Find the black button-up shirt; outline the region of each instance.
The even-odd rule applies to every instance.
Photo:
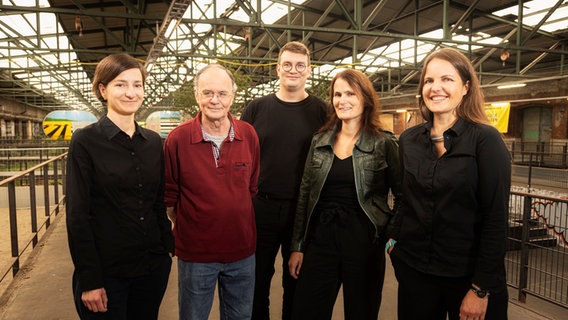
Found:
[[[170,223],[166,215],[163,199],[164,191],[164,159],[161,139],[158,134],[138,126],[132,138],[122,131],[107,117],[103,116],[98,122],[74,132],[68,155],[68,165],[66,217],[70,251],[78,275],[80,290],[85,291],[103,287],[103,277],[134,277],[143,275],[161,265],[173,250],[173,239]]]
[[[484,288],[490,289],[505,286],[504,258],[507,229],[508,206],[511,178],[511,165],[509,153],[498,131],[492,126],[469,123],[459,118],[455,125],[444,133],[445,154],[439,157],[430,138],[431,123],[422,124],[406,130],[400,137],[400,157],[403,167],[403,203],[400,213],[400,224],[393,253],[409,265],[424,273],[452,277],[471,277],[472,282]]]

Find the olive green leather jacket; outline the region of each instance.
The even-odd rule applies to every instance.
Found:
[[[393,134],[383,131],[374,135],[362,132],[352,152],[353,168],[358,201],[362,209],[375,227],[377,238],[386,228],[391,230],[392,218],[397,210],[400,199],[401,174],[397,141]],[[299,195],[292,238],[291,251],[303,252],[312,215],[329,172],[334,158],[333,145],[337,133],[337,129],[318,133],[313,137],[305,165]],[[390,209],[387,201],[390,189],[395,198],[394,208]]]

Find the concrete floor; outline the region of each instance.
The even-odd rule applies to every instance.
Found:
[[[29,258],[23,263],[20,271],[4,292],[0,292],[0,320],[60,320],[77,319],[72,299],[71,288],[71,276],[73,268],[68,250],[64,216],[61,212]],[[521,304],[511,298],[509,305],[509,319],[516,320],[568,320],[568,310],[543,302],[536,298],[530,296],[527,304]],[[396,320],[396,281],[389,261],[387,261],[387,270],[381,310],[379,320]],[[177,268],[174,262],[168,288],[160,312],[160,319],[177,319]],[[278,280],[281,274],[278,270],[272,285],[271,319],[280,319],[281,291]],[[334,311],[333,320],[343,319],[342,312],[342,300],[340,294]],[[209,319],[219,319],[217,298],[216,299]]]

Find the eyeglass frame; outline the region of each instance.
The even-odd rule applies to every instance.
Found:
[[[303,63],[299,63],[295,65],[289,62],[285,62],[283,63],[279,63],[280,67],[286,72],[291,72],[293,68],[294,69],[298,72],[300,73],[304,72],[308,69],[308,65],[307,65]],[[301,70],[298,69],[298,66],[303,66],[305,67]],[[288,65],[288,67],[285,66]]]
[[[235,94],[234,93],[234,92],[225,91],[221,91],[217,92],[212,90],[210,90],[204,89],[206,90],[202,90],[198,91],[198,93],[208,99],[212,99],[216,96],[218,99],[223,100],[227,99]]]

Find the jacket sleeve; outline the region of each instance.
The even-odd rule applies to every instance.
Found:
[[[311,162],[314,152],[315,137],[313,138],[310,147],[305,163],[303,174],[300,186],[299,193],[294,222],[291,245],[291,251],[296,251],[303,252],[305,248],[304,237],[307,226],[307,221],[308,211],[307,213],[308,198],[310,193],[312,181],[311,176],[313,175],[311,171]]]
[[[385,229],[385,233],[387,237],[394,237],[395,233],[394,231],[398,222],[399,217],[398,213],[401,206],[402,196],[401,186],[402,178],[401,164],[399,158],[399,146],[395,136],[390,133],[385,144],[385,155],[388,166],[388,170],[386,174],[387,184],[394,199],[394,203],[392,211],[394,213]]]

